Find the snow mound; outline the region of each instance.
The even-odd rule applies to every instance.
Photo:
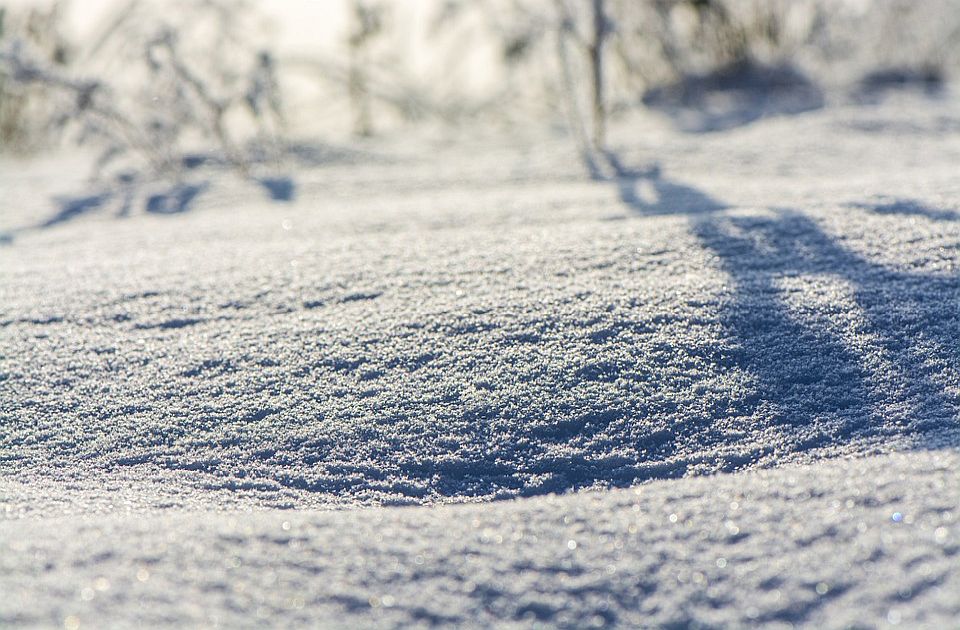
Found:
[[[919,102],[876,110],[836,109],[699,140],[659,132],[661,163],[611,182],[585,182],[562,145],[549,142],[523,151],[455,154],[304,172],[296,196],[280,206],[254,194],[257,183],[216,181],[194,210],[167,216],[147,213],[120,220],[101,213],[21,232],[0,253],[4,292],[2,311],[3,473],[49,478],[172,474],[188,488],[248,491],[259,506],[431,503],[525,496],[806,461],[825,456],[955,444],[960,398],[960,234],[952,173],[913,156],[951,165],[957,138],[868,132],[844,124],[852,119],[907,120],[920,127],[956,115],[948,103]]]

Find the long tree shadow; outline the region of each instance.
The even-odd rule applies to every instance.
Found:
[[[842,444],[851,438],[881,438],[888,435],[909,436],[918,444],[940,446],[945,433],[955,433],[960,415],[960,385],[956,369],[960,356],[960,277],[909,272],[878,264],[842,247],[810,218],[791,209],[774,209],[765,215],[740,216],[722,211],[724,204],[691,187],[665,180],[658,169],[618,180],[621,199],[637,213],[645,216],[672,213],[691,216],[691,229],[732,280],[734,295],[720,318],[738,351],[736,363],[757,378],[753,414],[765,427],[781,433],[781,446],[793,451]],[[918,214],[937,220],[954,220],[953,214],[902,201],[872,211]],[[654,201],[629,192],[643,185],[658,195]]]
[[[957,297],[960,293],[958,278],[898,271],[871,262],[840,247],[809,218],[795,211],[778,210],[769,218],[724,217],[720,220],[696,222],[694,232],[720,257],[724,269],[733,279],[739,296],[727,317],[729,329],[745,342],[745,354],[752,369],[761,376],[766,397],[775,402],[783,419],[793,426],[813,420],[827,420],[831,429],[818,432],[825,441],[880,434],[919,434],[956,425],[958,405],[956,385],[957,342],[960,325]],[[798,279],[802,282],[811,278],[828,280],[819,287],[825,294],[820,316],[813,315],[814,324],[798,321],[797,310],[788,307],[782,280]]]

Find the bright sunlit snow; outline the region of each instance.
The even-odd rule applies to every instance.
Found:
[[[903,95],[873,107],[842,106],[703,136],[682,135],[651,117],[613,133],[636,172],[607,183],[585,180],[568,144],[548,138],[442,148],[425,142],[382,143],[365,156],[342,152],[298,171],[296,194],[284,204],[271,202],[269,189],[222,174],[183,213],[114,215],[115,200],[69,199],[72,166],[68,158],[41,158],[28,170],[3,162],[5,248],[1,249],[3,393],[0,619],[6,625],[54,625],[100,619],[122,625],[311,625],[314,619],[365,624],[731,625],[774,624],[941,626],[960,614],[957,557],[960,207],[957,203],[960,111],[955,101]],[[368,507],[493,501],[419,511]],[[53,209],[38,187],[63,194]]]

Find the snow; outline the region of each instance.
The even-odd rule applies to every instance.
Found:
[[[60,625],[65,619],[119,626],[312,626],[317,624],[373,626],[488,625],[740,627],[762,623],[771,626],[871,627],[895,621],[906,627],[945,627],[960,614],[958,562],[960,543],[956,497],[960,495],[957,452],[925,451],[739,474],[655,482],[633,489],[539,497],[480,505],[335,511],[281,511],[227,512],[164,510],[134,515],[114,510],[87,516],[28,517],[0,522],[0,565],[5,596],[0,613],[5,625]],[[8,484],[3,490],[20,500],[43,500],[24,483],[25,496]]]
[[[608,182],[586,180],[566,141],[552,137],[373,143],[360,153],[329,151],[329,159],[265,183],[197,171],[199,193],[181,206],[117,217],[120,198],[94,195],[79,205],[80,161],[70,156],[39,164],[0,163],[5,243],[0,249],[0,592],[0,625],[315,625],[481,625],[866,626],[941,626],[960,616],[957,527],[960,378],[960,207],[955,165],[960,154],[960,107],[955,99],[901,95],[870,105],[835,106],[704,134],[683,135],[652,112],[620,127],[612,138],[631,174]]]

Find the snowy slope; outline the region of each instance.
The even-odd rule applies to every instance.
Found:
[[[617,131],[623,160],[637,171],[614,182],[588,182],[561,140],[478,141],[470,146],[386,145],[293,173],[296,194],[286,203],[271,202],[262,186],[217,175],[183,213],[115,215],[118,200],[93,197],[50,208],[48,195],[76,193],[77,167],[2,164],[4,246],[0,250],[0,490],[3,556],[1,623],[89,623],[254,624],[259,610],[278,626],[322,617],[329,623],[475,622],[744,624],[756,619],[836,626],[899,619],[934,624],[958,614],[956,518],[960,405],[960,182],[960,108],[955,101],[904,97],[873,107],[839,107],[707,135],[680,135],[651,117]],[[728,539],[729,505],[738,491],[756,508],[743,516],[752,536]],[[392,570],[426,549],[436,551],[436,568]],[[711,565],[720,556],[743,560],[742,573]],[[509,538],[524,528],[553,547]],[[480,505],[400,509],[383,506],[460,503]],[[487,528],[509,542],[493,547],[481,538]],[[563,547],[580,527],[585,549]],[[235,556],[244,570],[234,573],[217,563]],[[301,551],[282,521],[303,530]],[[783,470],[673,479],[773,467]],[[664,510],[691,525],[670,528]],[[591,487],[596,493],[541,497]],[[141,564],[151,578],[134,582]]]

